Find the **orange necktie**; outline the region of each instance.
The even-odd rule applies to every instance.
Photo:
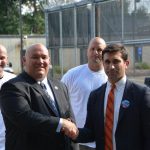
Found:
[[[113,150],[113,129],[114,113],[114,93],[115,85],[113,85],[112,84],[111,89],[108,95],[107,105],[106,109],[105,124],[105,150]]]

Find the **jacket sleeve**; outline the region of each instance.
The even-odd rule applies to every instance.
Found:
[[[141,106],[141,125],[142,129],[143,141],[143,150],[149,150],[150,148],[150,116],[149,118],[150,114],[150,88],[146,88],[146,86],[142,91],[141,103],[140,108]]]
[[[94,94],[92,91],[91,93],[88,100],[87,111],[87,115],[85,124],[83,128],[79,128],[79,135],[76,140],[75,142],[83,143],[92,142],[95,140],[94,135],[94,127],[93,122],[94,124],[93,119],[95,119],[91,116],[93,116],[93,108],[92,110],[93,106],[94,98]]]
[[[45,107],[44,101],[40,103],[42,104],[38,104],[42,99],[40,95],[40,94],[35,97],[39,100],[37,102],[36,98],[35,100],[32,99],[33,102],[31,102],[31,98],[32,94],[28,86],[16,85],[10,82],[8,82],[3,85],[1,90],[0,93],[0,101],[2,113],[5,123],[8,127],[10,126],[14,126],[25,132],[37,132],[41,134],[45,134],[48,135],[52,133],[55,133],[59,122],[60,118],[48,115],[48,113],[41,109],[41,110],[37,108],[33,108],[37,106],[41,107],[40,105],[43,105],[43,110]],[[35,101],[35,105],[34,107],[34,103]]]

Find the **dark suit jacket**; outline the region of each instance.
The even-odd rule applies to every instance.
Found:
[[[69,118],[74,119],[70,105],[67,90],[65,86],[61,82],[49,80],[49,83],[51,87],[59,110],[60,116],[56,116],[51,108],[49,100],[43,91],[39,84],[26,73],[24,72],[17,77],[4,84],[0,92],[0,96],[1,108],[6,128],[6,150],[70,150],[71,148],[70,143],[70,139],[69,139],[61,133],[57,133],[56,130],[59,123],[60,118]]]
[[[146,87],[143,87],[127,80],[120,108],[118,122],[115,135],[116,145],[116,150],[150,150],[150,89]],[[87,110],[87,116],[85,125],[83,129],[80,129],[80,133],[77,141],[80,142],[87,142],[95,140],[96,142],[96,150],[104,150],[104,97],[106,88],[106,84],[105,84],[99,88],[91,93],[89,99]]]

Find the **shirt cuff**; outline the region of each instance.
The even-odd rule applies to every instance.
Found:
[[[59,123],[57,127],[56,132],[60,132],[61,131],[63,119],[61,118],[60,117]]]

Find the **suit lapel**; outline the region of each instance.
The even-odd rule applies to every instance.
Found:
[[[67,109],[70,107],[67,100],[69,100],[69,96],[68,98],[64,96],[66,95],[61,93],[65,91],[63,90],[62,90],[58,82],[52,81],[54,80],[49,80],[49,83],[50,85],[55,99],[59,113],[60,116],[64,118],[70,118],[72,116],[72,112],[69,110]]]
[[[99,110],[96,112],[99,112],[99,121],[100,119],[99,123],[100,123],[99,127],[102,127],[103,130],[101,132],[103,137],[104,135],[104,99],[105,95],[106,87],[107,84],[105,84],[100,88],[99,92],[101,93],[99,97],[99,104],[100,102],[99,106]]]
[[[52,110],[55,115],[57,115],[54,110],[52,105],[51,104],[49,99],[46,95],[42,88],[41,87],[38,83],[35,83],[33,86],[34,89],[42,95],[43,99],[46,103],[48,107]]]
[[[117,128],[119,124],[128,108],[131,107],[132,102],[133,98],[133,91],[132,84],[128,79],[125,86],[125,88],[122,100],[120,106],[119,116],[118,121]]]
[[[52,110],[55,115],[57,116],[57,115],[54,110],[52,104],[51,106],[50,101],[47,97],[45,93],[41,87],[37,82],[36,80],[35,80],[24,71],[22,74],[21,72],[21,74],[27,83],[29,83],[32,87],[33,88],[39,93],[42,95],[43,99],[46,103],[48,107]],[[53,86],[53,84],[51,84],[53,82],[50,82],[50,85],[51,88],[54,95],[54,97],[58,98],[56,97],[57,93],[56,95],[54,91],[56,91],[53,89],[57,89],[58,90],[57,86]]]
[[[63,98],[61,98],[61,94],[59,93],[60,91],[59,87],[53,82],[50,80],[48,80],[48,82],[53,93],[56,104],[59,114],[60,116],[60,110],[62,109],[58,109],[62,106],[62,104],[60,100]]]

